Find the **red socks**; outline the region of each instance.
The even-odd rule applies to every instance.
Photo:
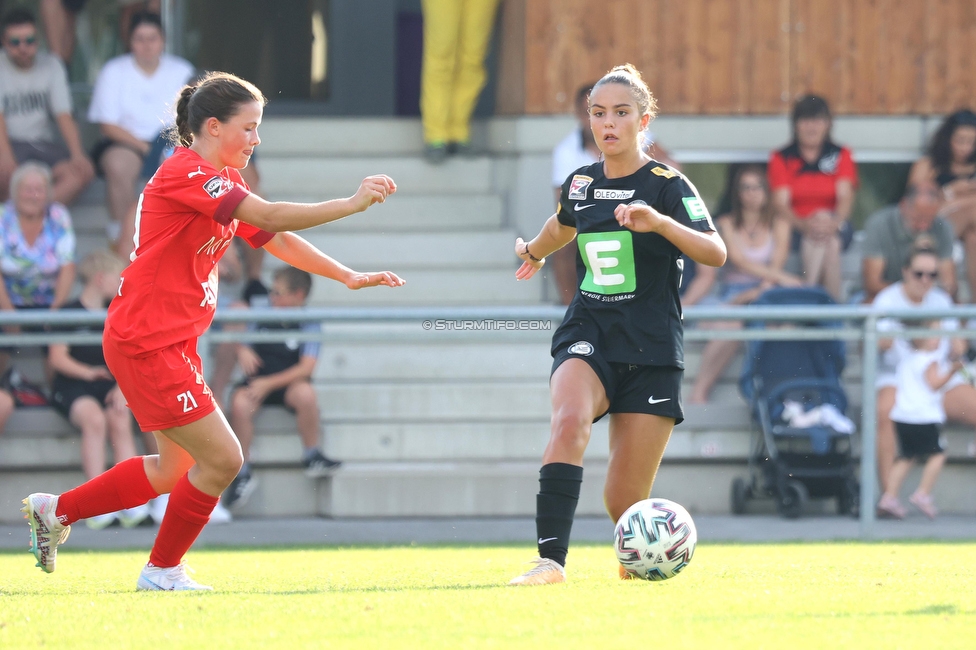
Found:
[[[149,563],[156,567],[166,568],[177,566],[209,520],[211,513],[219,498],[202,492],[190,483],[188,475],[184,475],[177,483],[171,493],[166,513],[157,535],[150,557]]]
[[[56,514],[62,524],[69,525],[79,520],[145,504],[158,495],[148,480],[144,467],[143,457],[137,456],[121,462],[102,474],[59,496]]]

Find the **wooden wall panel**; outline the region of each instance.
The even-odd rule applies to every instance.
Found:
[[[582,83],[593,81],[614,65],[631,61],[641,70],[658,100],[663,114],[755,114],[787,112],[794,98],[809,91],[825,95],[838,114],[898,114],[943,112],[964,104],[976,105],[976,0],[604,0],[598,3],[582,0],[520,0],[524,13],[524,111],[528,113],[570,112],[575,91]]]

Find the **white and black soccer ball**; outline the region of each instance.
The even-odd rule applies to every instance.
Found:
[[[621,516],[615,527],[614,542],[615,552],[620,563],[633,577],[655,581],[665,580],[673,577],[683,570],[691,561],[697,544],[697,532],[691,516],[681,505],[665,499],[651,498],[635,503]]]

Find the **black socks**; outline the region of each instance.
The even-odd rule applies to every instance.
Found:
[[[560,463],[551,463],[542,466],[540,470],[540,491],[537,497],[537,514],[536,518],[539,554],[543,558],[549,558],[565,566],[572,525],[579,497],[583,468],[575,465]]]

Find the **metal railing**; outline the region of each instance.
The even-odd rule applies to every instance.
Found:
[[[906,338],[937,332],[946,335],[946,331],[918,328],[879,332],[878,321],[887,318],[916,321],[955,318],[963,325],[976,320],[976,305],[958,306],[948,309],[922,309],[880,310],[867,306],[842,305],[830,306],[750,306],[690,307],[684,311],[685,322],[732,321],[800,324],[800,327],[723,329],[685,328],[685,341],[717,340],[827,340],[860,341],[862,345],[862,387],[860,493],[860,533],[862,538],[872,538],[874,533],[877,477],[876,420],[876,381],[879,337]],[[549,306],[497,307],[323,308],[219,310],[213,321],[218,324],[305,322],[332,323],[424,322],[441,320],[462,321],[560,321],[565,313],[565,307]],[[100,334],[65,331],[78,326],[102,324],[106,311],[65,310],[61,311],[0,311],[0,329],[12,326],[45,326],[48,331],[13,333],[0,330],[0,346],[41,345],[52,343],[89,344],[101,342]],[[204,357],[210,344],[230,341],[243,342],[297,340],[326,340],[325,332],[211,330],[201,337],[199,351]],[[951,332],[954,337],[976,337],[976,328],[963,326]],[[396,341],[403,333],[382,332],[383,339]],[[831,327],[807,326],[826,322],[840,325]]]

